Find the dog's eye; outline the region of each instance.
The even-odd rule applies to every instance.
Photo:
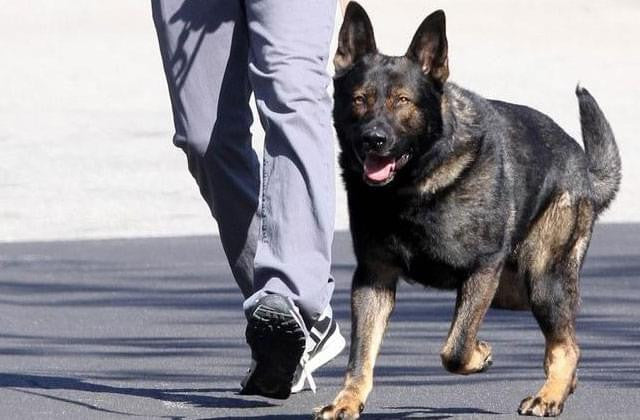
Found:
[[[400,104],[407,104],[411,102],[411,100],[406,96],[400,96],[397,101]]]
[[[363,95],[355,95],[353,99],[354,104],[359,105],[360,105],[364,104],[365,100],[365,99]]]

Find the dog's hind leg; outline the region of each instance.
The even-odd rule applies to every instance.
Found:
[[[519,414],[539,416],[556,416],[561,413],[568,395],[572,393],[577,385],[577,377],[576,373],[580,352],[576,339],[575,321],[579,300],[578,282],[581,265],[590,239],[593,220],[593,213],[590,203],[569,204],[568,194],[556,200],[537,221],[525,243],[522,255],[523,261],[528,263],[526,276],[529,282],[531,309],[544,335],[546,343],[544,365],[546,381],[536,395],[525,398],[521,403],[518,410]]]
[[[495,295],[503,265],[501,261],[483,266],[462,283],[458,290],[454,318],[447,338],[441,352],[442,363],[448,371],[461,374],[469,374],[484,371],[492,364],[491,347],[485,342],[477,340],[477,333],[481,323]]]
[[[519,414],[541,416],[557,416],[562,412],[565,400],[575,387],[577,383],[576,371],[580,352],[576,341],[575,330],[575,307],[577,303],[572,295],[572,291],[566,289],[561,283],[574,282],[577,278],[564,278],[558,274],[554,275],[549,274],[543,279],[538,279],[532,290],[532,310],[544,334],[546,343],[545,350],[544,368],[546,379],[545,383],[535,396],[529,396],[522,401],[518,409]]]
[[[315,415],[316,419],[357,419],[373,386],[373,369],[381,344],[388,320],[395,303],[395,294],[399,271],[392,267],[377,263],[359,264],[354,274],[351,295],[352,324],[350,354],[349,362],[343,388],[336,397],[333,403],[317,411]]]

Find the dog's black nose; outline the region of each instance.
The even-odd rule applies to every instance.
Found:
[[[378,130],[371,130],[363,133],[363,139],[364,147],[366,151],[381,151],[385,146],[388,140],[385,134]]]

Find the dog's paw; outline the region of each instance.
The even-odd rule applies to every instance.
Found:
[[[444,351],[441,355],[444,366],[449,372],[466,375],[485,371],[493,364],[492,357],[492,350],[490,345],[483,341],[477,341],[476,345],[466,363],[462,363],[461,358],[452,357]]]
[[[554,417],[559,415],[562,413],[564,404],[561,402],[553,400],[546,400],[539,396],[533,397],[534,396],[529,396],[522,401],[518,409],[518,414],[523,415],[543,417]]]
[[[365,406],[361,403],[356,403],[355,401],[349,404],[345,402],[341,402],[336,404],[332,404],[324,407],[315,409],[313,414],[315,420],[354,420],[359,418]]]
[[[471,369],[475,372],[482,372],[487,370],[493,364],[492,355],[492,349],[490,345],[486,342],[482,341],[478,341],[475,349],[474,354],[469,364]]]

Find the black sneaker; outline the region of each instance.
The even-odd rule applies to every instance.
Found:
[[[291,392],[293,378],[300,360],[305,350],[306,341],[302,319],[297,309],[290,299],[277,294],[268,294],[258,300],[249,317],[246,332],[246,339],[252,351],[252,365],[247,375],[241,383],[242,387],[240,393],[246,395],[260,395],[273,398],[282,399],[288,398]]]
[[[339,327],[333,316],[331,306],[327,306],[310,331],[307,341],[307,350],[302,357],[296,370],[291,393],[297,393],[305,389],[306,385],[315,393],[316,389],[315,382],[311,374],[316,370],[337,356],[344,348],[346,343],[344,337],[341,335]]]

